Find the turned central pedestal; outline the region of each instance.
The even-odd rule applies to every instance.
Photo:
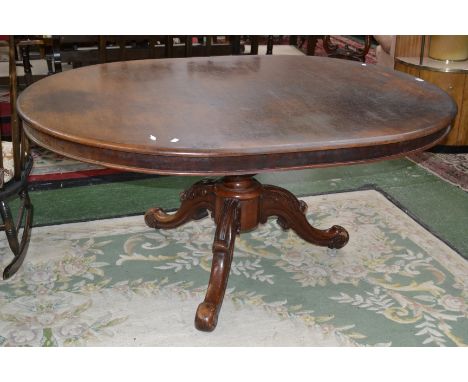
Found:
[[[250,231],[256,228],[260,221],[260,201],[262,194],[262,185],[251,176],[230,176],[222,179],[222,181],[216,184],[215,191],[215,197],[214,219],[217,225],[222,221],[224,204],[227,199],[233,199],[238,201],[238,233]]]
[[[145,215],[146,224],[150,227],[160,229],[175,228],[191,220],[196,220],[206,216],[207,211],[210,211],[216,225],[216,229],[213,246],[213,259],[209,283],[204,301],[198,307],[195,318],[195,325],[197,329],[204,331],[211,331],[215,328],[227,285],[233,254],[235,239],[237,234],[255,229],[259,223],[266,223],[270,216],[276,216],[281,227],[286,230],[291,228],[304,240],[313,244],[333,248],[341,248],[348,242],[349,236],[346,230],[338,225],[325,230],[316,229],[309,224],[305,215],[307,206],[303,201],[299,201],[292,193],[279,187],[261,184],[250,175],[228,176],[218,180],[202,180],[181,194],[181,206],[175,214],[168,214],[160,208],[151,208]]]

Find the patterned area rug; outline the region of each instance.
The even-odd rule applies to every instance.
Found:
[[[355,49],[361,49],[365,46],[363,42],[358,42],[350,38],[344,36],[334,35],[330,38],[332,44],[339,46],[341,48],[347,46],[351,47]],[[318,39],[315,49],[315,56],[322,56],[326,57],[328,56],[323,46],[323,39]],[[366,63],[376,64],[377,62],[375,50],[375,47],[371,46],[365,60]],[[307,50],[307,41],[306,40],[300,49],[305,53]]]
[[[468,153],[454,154],[440,153],[423,152],[409,155],[408,158],[430,172],[451,183],[461,188],[466,191],[468,191]]]
[[[209,334],[196,331],[193,325],[194,311],[203,298],[209,275],[214,224],[209,218],[174,229],[157,231],[146,228],[140,216],[35,228],[26,262],[16,276],[0,283],[0,343],[4,346],[229,346],[465,346],[468,342],[468,262],[405,214],[377,191],[368,190],[303,198],[309,205],[308,219],[319,228],[339,223],[348,229],[351,238],[347,246],[337,252],[307,244],[290,231],[284,233],[273,219],[250,234],[243,234],[238,238],[227,293],[217,329]],[[0,268],[6,265],[10,257],[5,238],[0,243]]]
[[[38,146],[33,146],[31,149],[31,154],[33,158],[33,168],[29,177],[29,182],[41,182],[53,180],[61,180],[83,178],[109,174],[120,173],[120,171],[105,168],[101,166],[89,163],[77,161],[60,155]]]

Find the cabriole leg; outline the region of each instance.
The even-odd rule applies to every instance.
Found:
[[[239,229],[239,201],[236,199],[225,199],[223,204],[221,217],[217,226],[213,246],[213,257],[210,277],[208,287],[204,301],[198,307],[195,318],[195,325],[198,330],[205,331],[213,331],[217,324],[218,316],[223,300],[229,276],[233,255],[235,239]]]
[[[322,230],[315,228],[309,224],[305,214],[307,206],[303,201],[299,201],[291,192],[279,187],[268,185],[263,185],[262,203],[260,208],[261,212],[261,222],[265,224],[269,216],[277,216],[279,225],[285,230],[290,229],[294,230],[302,239],[310,243],[320,246],[324,246],[335,249],[342,248],[349,241],[349,234],[342,226],[335,225],[328,229]]]

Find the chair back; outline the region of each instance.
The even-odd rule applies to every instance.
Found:
[[[18,182],[22,177],[22,172],[25,168],[29,149],[29,145],[22,128],[22,123],[17,114],[16,106],[18,94],[18,81],[16,67],[15,48],[15,43],[14,36],[10,36],[9,41],[9,91],[10,111],[11,141],[7,141],[0,136],[0,145],[2,152],[0,159],[0,184],[2,187],[11,179]],[[10,164],[12,159],[13,165]]]
[[[183,35],[178,36],[172,35],[163,36],[157,35],[118,36],[114,35],[108,36],[52,36],[52,52],[50,56],[53,61],[54,72],[61,72],[63,63],[71,64],[73,68],[100,63],[143,59],[166,58],[212,56],[241,54],[241,36],[212,36],[208,35],[198,36]],[[250,54],[256,54],[255,47],[259,47],[255,36],[252,36],[254,51]]]
[[[15,41],[14,36],[10,36],[9,41],[9,85],[10,97],[11,119],[11,144],[14,167],[13,180],[21,180],[22,172],[25,168],[29,153],[29,142],[24,133],[22,126],[22,121],[18,118],[16,106],[17,106],[18,88],[18,82],[16,66],[15,51]]]
[[[3,278],[8,279],[17,272],[23,262],[27,252],[32,224],[33,208],[28,193],[28,176],[32,167],[32,158],[29,154],[29,144],[22,128],[22,123],[18,117],[16,107],[18,93],[15,51],[16,49],[14,36],[9,37],[9,65],[11,124],[11,142],[5,141],[0,141],[0,145],[2,153],[0,167],[2,184],[0,190],[0,216],[3,222],[0,226],[0,230],[5,232],[9,246],[13,254],[13,260],[3,269]],[[8,201],[13,196],[19,197],[20,203],[16,221],[13,216]]]

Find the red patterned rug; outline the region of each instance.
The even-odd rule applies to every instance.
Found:
[[[331,40],[332,44],[338,45],[339,47],[343,47],[348,46],[354,49],[364,48],[364,43],[355,39],[345,36],[332,35]],[[368,63],[375,64],[377,63],[375,51],[375,47],[373,45],[366,56],[365,62]],[[316,44],[315,51],[315,56],[327,56],[327,54],[323,47],[323,43],[322,39],[319,39]],[[306,54],[307,48],[307,39],[302,45],[300,49]]]
[[[9,97],[9,91],[2,88],[0,88],[0,131],[3,136],[11,136],[10,117],[11,112],[10,108]]]
[[[442,153],[423,152],[409,155],[408,158],[427,170],[443,179],[461,188],[466,191],[468,191],[468,153],[454,154]]]

